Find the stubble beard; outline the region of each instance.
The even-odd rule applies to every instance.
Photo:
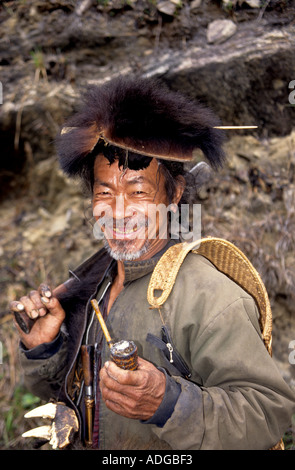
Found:
[[[141,238],[140,236],[137,236],[137,232],[134,233],[134,238],[129,240],[125,240],[113,238],[109,241],[105,233],[104,240],[104,245],[107,251],[114,260],[119,261],[132,261],[137,259],[146,254],[150,247],[151,243],[150,238],[145,238],[142,245],[138,250],[137,243]],[[129,222],[129,229],[133,229],[136,225],[138,231],[142,226],[146,231],[148,228],[148,220],[145,216],[141,216],[136,219],[131,219]],[[119,221],[116,221],[115,227],[122,230],[123,229],[128,228],[128,224],[123,223]],[[105,222],[106,227],[114,228],[114,224],[112,219],[106,219]]]
[[[119,261],[133,261],[139,258],[145,254],[148,250],[150,246],[150,243],[148,239],[145,240],[143,246],[135,251],[134,250],[134,240],[129,241],[119,240],[112,240],[112,246],[110,246],[106,238],[104,238],[104,245],[107,251],[114,260]]]

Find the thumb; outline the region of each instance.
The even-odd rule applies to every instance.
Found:
[[[53,297],[52,297],[49,299],[45,297],[41,297],[41,300],[44,305],[45,305],[49,312],[51,314],[56,317],[60,319],[63,319],[65,316],[65,312],[57,298]]]

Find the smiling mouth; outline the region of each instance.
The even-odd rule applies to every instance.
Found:
[[[112,228],[113,232],[115,235],[119,235],[125,237],[126,235],[126,237],[135,235],[142,231],[142,229],[146,226],[143,224],[141,225],[135,225],[135,226],[130,228],[125,226],[126,227],[118,227],[116,226]]]
[[[108,239],[109,238],[132,239],[139,237],[139,234],[142,234],[141,238],[145,238],[146,237],[142,235],[143,231],[145,234],[145,228],[149,225],[145,221],[141,223],[137,223],[131,226],[131,224],[106,224],[105,227],[105,233]]]
[[[115,233],[124,234],[129,234],[137,232],[138,229],[136,228],[130,229],[132,230],[128,229],[125,229],[125,228],[122,230],[123,229],[113,228],[113,232]]]

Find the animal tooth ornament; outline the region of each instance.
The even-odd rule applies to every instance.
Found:
[[[52,424],[38,427],[28,431],[22,434],[22,437],[29,438],[35,438],[48,440],[53,449],[63,449],[70,444],[76,432],[78,432],[79,426],[77,417],[74,411],[62,403],[48,403],[38,407],[25,414],[24,418],[36,418],[40,417],[45,418],[49,418],[53,420]]]

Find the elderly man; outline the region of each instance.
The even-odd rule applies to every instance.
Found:
[[[268,449],[277,443],[289,425],[294,408],[294,395],[282,379],[261,339],[258,308],[253,298],[234,282],[218,270],[203,256],[190,252],[183,261],[169,297],[160,309],[150,308],[147,293],[152,274],[161,256],[182,242],[170,233],[171,218],[161,217],[159,211],[150,211],[150,207],[170,207],[172,216],[187,198],[192,177],[184,172],[184,161],[191,161],[193,149],[200,148],[214,168],[223,162],[222,141],[216,120],[210,111],[148,79],[129,80],[120,78],[90,89],[84,105],[64,126],[56,144],[62,169],[70,176],[79,176],[91,194],[94,214],[106,245],[74,271],[70,279],[53,291],[44,285],[10,305],[15,314],[24,313],[33,325],[26,333],[16,323],[21,339],[21,358],[27,386],[42,399],[62,401],[74,410],[79,419],[79,429],[75,441],[99,449]],[[136,370],[124,370],[109,360],[109,348],[90,303],[90,299],[96,299],[113,340],[132,339],[137,346],[138,366]],[[92,421],[86,406],[88,387],[81,351],[85,345],[93,347],[92,373],[93,395]]]

